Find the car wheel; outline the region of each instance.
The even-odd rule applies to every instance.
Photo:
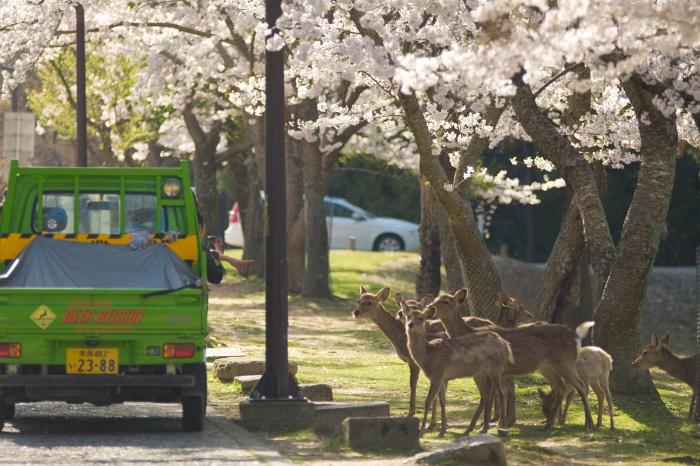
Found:
[[[398,236],[394,234],[382,234],[376,240],[373,248],[375,251],[390,252],[399,251],[404,249],[404,245],[402,239]]]

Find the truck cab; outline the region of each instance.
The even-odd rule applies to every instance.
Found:
[[[133,401],[182,403],[184,431],[198,431],[203,428],[207,395],[205,358],[207,322],[206,256],[201,247],[194,195],[190,189],[189,166],[186,161],[173,168],[23,168],[12,162],[5,201],[0,216],[0,426],[14,417],[16,402],[57,401],[103,405]]]

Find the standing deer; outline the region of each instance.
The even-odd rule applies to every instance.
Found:
[[[497,326],[472,328],[463,321],[459,313],[459,305],[466,299],[467,289],[461,289],[454,295],[444,294],[435,299],[428,307],[435,309],[435,313],[443,323],[450,338],[475,332],[492,331],[510,343],[514,358],[514,363],[507,366],[504,375],[509,376],[523,375],[539,370],[555,391],[555,406],[559,406],[568,389],[567,384],[572,385],[582,399],[585,413],[585,429],[592,430],[594,426],[587,398],[584,393],[584,385],[578,377],[575,366],[581,340],[587,333],[593,322],[585,322],[576,329],[576,334],[561,324],[533,323],[511,328],[502,328]],[[556,416],[550,416],[546,421],[545,428],[551,428]]]
[[[676,357],[668,348],[669,338],[668,334],[659,339],[653,333],[651,341],[642,351],[640,355],[633,361],[632,366],[638,368],[649,369],[653,367],[658,367],[674,378],[682,381],[689,385],[693,391],[689,412],[689,419],[692,421],[693,409],[698,397],[694,387],[696,374],[696,361],[697,355],[685,358]]]
[[[442,418],[440,437],[444,436],[446,428],[445,399],[444,387],[447,381],[458,378],[473,377],[480,394],[480,405],[485,407],[484,423],[481,432],[488,432],[491,406],[494,390],[497,397],[503,397],[502,376],[506,365],[514,359],[507,342],[494,333],[486,331],[466,335],[456,338],[428,339],[425,322],[434,317],[434,310],[430,308],[424,312],[418,309],[410,309],[404,301],[401,311],[406,319],[406,332],[410,354],[423,371],[430,381],[421,428],[421,434],[425,431],[428,410],[437,395],[441,404]],[[507,433],[505,405],[501,402],[502,409],[499,425],[499,433]],[[479,414],[475,414],[464,434],[470,433],[475,425]]]
[[[609,384],[609,377],[613,361],[611,356],[599,347],[588,346],[580,349],[576,364],[576,369],[579,377],[585,385],[585,393],[588,394],[589,385],[593,390],[598,400],[597,427],[601,427],[604,405],[607,400],[610,418],[610,430],[614,430],[614,411]],[[560,411],[560,407],[555,406],[555,395],[553,391],[548,394],[538,388],[538,392],[542,400],[542,410],[546,417],[555,416],[556,411]],[[574,394],[574,389],[569,386],[564,408],[559,419],[560,425],[565,423],[569,406]]]
[[[387,311],[382,303],[388,299],[391,290],[387,287],[382,289],[376,295],[368,292],[364,287],[360,287],[360,298],[357,306],[352,313],[355,318],[366,318],[372,320],[389,340],[394,348],[399,358],[409,366],[410,399],[408,417],[415,415],[416,395],[416,389],[420,368],[412,358],[408,348],[407,338],[403,322]],[[431,426],[434,425],[436,415],[434,406]],[[441,330],[445,328],[440,325]]]

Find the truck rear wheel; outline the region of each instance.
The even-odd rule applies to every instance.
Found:
[[[199,432],[203,430],[205,418],[206,406],[206,397],[200,396],[187,396],[182,398],[182,410],[183,408],[182,420],[183,430],[189,432]]]
[[[193,432],[198,432],[203,430],[206,415],[207,397],[207,372],[205,363],[184,365],[182,369],[183,374],[189,374],[194,375],[195,380],[194,387],[183,394],[182,399],[182,425],[184,431]]]
[[[5,404],[4,409],[4,419],[7,420],[13,420],[15,416],[15,403],[8,403],[10,404]]]
[[[0,432],[3,430],[5,421],[7,418],[8,413],[9,415],[9,406],[5,404],[5,398],[4,396],[0,396]]]

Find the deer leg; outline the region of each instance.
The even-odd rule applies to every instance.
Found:
[[[447,427],[446,410],[445,406],[446,390],[446,383],[441,386],[439,393],[439,398],[441,413],[441,426],[438,437],[442,438],[445,434]]]
[[[564,407],[561,413],[559,421],[560,425],[564,425],[565,424],[569,406],[572,400],[575,393],[575,390],[571,387],[569,387],[569,390],[567,395],[566,395]]]
[[[492,390],[493,408],[493,414],[490,419],[492,423],[500,420],[499,417],[501,411],[500,406],[501,399],[500,401],[498,397],[497,397],[496,393],[496,389],[495,386]]]
[[[435,399],[443,385],[441,382],[433,381],[431,379],[428,394],[426,398],[423,416],[420,433],[422,435],[425,431],[428,413],[432,404],[434,403]]]
[[[688,420],[693,421],[693,409],[697,401],[697,395],[694,391],[691,398],[691,400],[689,410]]]
[[[564,381],[573,386],[581,398],[584,407],[585,417],[585,430],[594,430],[595,428],[592,418],[590,408],[586,394],[586,388],[584,383],[579,378],[574,368],[570,368],[566,367],[562,376]]]
[[[604,391],[609,411],[610,421],[610,430],[613,431],[614,429],[614,410],[613,406],[611,393],[609,387],[607,377],[601,381],[601,385]]]
[[[409,364],[410,380],[410,392],[409,411],[407,417],[411,417],[415,415],[416,403],[416,393],[417,383],[419,376],[420,372],[420,368],[415,364]]]
[[[596,427],[601,427],[602,423],[603,412],[605,404],[605,394],[603,389],[600,385],[599,381],[595,381],[591,386],[592,389],[596,395],[597,401],[598,402],[597,417]]]
[[[508,422],[507,409],[506,392],[504,386],[504,382],[503,378],[500,374],[496,374],[493,378],[492,384],[494,384],[495,400],[500,402],[498,405],[500,410],[499,414],[498,433],[499,435],[504,436],[508,434]]]
[[[483,433],[487,433],[489,426],[491,403],[490,395],[493,389],[487,379],[483,376],[475,376],[474,379],[480,394],[480,402],[476,412],[464,434],[467,435],[473,430],[475,426],[482,409],[484,410],[484,419],[481,431]]]
[[[505,377],[504,380],[506,397],[505,397],[503,402],[507,405],[507,423],[508,427],[512,426],[516,421],[515,396],[515,383],[513,377]]]

